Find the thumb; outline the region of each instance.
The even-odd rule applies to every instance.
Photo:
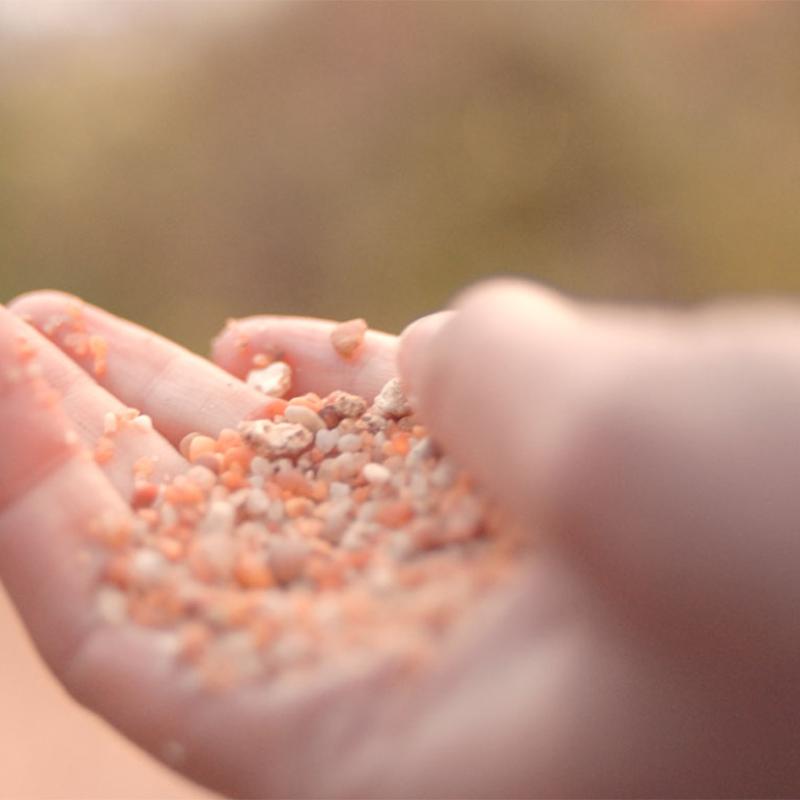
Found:
[[[473,474],[490,493],[520,515],[528,516],[537,503],[531,489],[544,486],[549,450],[566,411],[565,390],[556,388],[567,376],[564,366],[576,356],[573,341],[580,333],[580,321],[575,310],[555,294],[522,282],[494,281],[469,290],[454,304],[455,310],[429,315],[411,324],[401,336],[398,364],[405,387],[436,438]]]
[[[568,560],[623,617],[642,624],[656,637],[718,654],[722,646],[741,652],[797,652],[796,608],[800,607],[800,539],[795,532],[800,510],[797,476],[800,472],[800,321],[796,309],[752,308],[678,315],[587,308],[525,283],[501,281],[471,289],[456,303],[454,313],[411,325],[402,335],[399,358],[401,376],[432,434],[477,478],[487,491],[541,537],[541,545]]]

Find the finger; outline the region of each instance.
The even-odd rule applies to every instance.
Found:
[[[263,353],[278,357],[290,364],[293,370],[293,393],[298,394],[313,392],[324,395],[339,388],[371,399],[396,373],[396,337],[376,331],[367,331],[362,348],[350,358],[344,358],[332,347],[331,334],[336,326],[336,322],[298,317],[259,316],[231,321],[214,341],[212,354],[215,362],[238,377],[244,377],[251,368],[254,354]]]
[[[72,357],[104,387],[124,403],[140,410],[151,417],[158,430],[174,445],[189,432],[201,432],[216,436],[222,428],[233,426],[264,404],[264,395],[245,385],[206,360],[149,331],[70,296],[45,290],[22,296],[10,303],[10,308],[40,330]]]
[[[457,313],[426,336],[424,325],[407,331],[399,365],[433,434],[495,494],[542,534],[545,542],[583,571],[624,614],[639,618],[659,640],[686,638],[719,654],[719,646],[755,648],[772,636],[771,653],[796,651],[793,618],[800,596],[796,572],[800,548],[794,525],[800,509],[795,477],[800,469],[800,355],[800,326],[795,312],[668,316],[583,308],[525,284],[505,282],[472,290],[458,305]]]
[[[157,688],[163,664],[151,638],[131,636],[101,623],[97,612],[94,588],[105,557],[96,535],[101,533],[98,522],[123,526],[130,523],[130,511],[100,470],[69,434],[73,432],[50,387],[30,366],[36,362],[17,335],[17,329],[5,314],[0,320],[0,426],[3,432],[4,457],[0,461],[0,577],[43,656],[56,675],[89,706],[105,708],[112,719],[125,718],[137,730],[144,730],[143,708],[150,709],[151,722],[158,736],[166,734],[149,704],[175,710],[176,701]],[[113,697],[107,694],[109,665],[116,665],[127,680]]]
[[[535,502],[530,490],[543,484],[544,476],[538,474],[542,451],[552,429],[535,423],[553,394],[554,381],[563,373],[558,356],[570,354],[568,338],[575,323],[567,305],[548,293],[531,291],[526,285],[508,282],[474,290],[455,305],[457,310],[430,315],[410,325],[402,334],[399,361],[401,377],[437,439],[505,503],[521,515],[528,515]],[[546,355],[537,359],[536,345]]]
[[[0,313],[9,333],[28,343],[36,354],[36,362],[49,386],[54,389],[73,429],[84,446],[94,454],[103,471],[123,498],[130,498],[134,480],[134,468],[146,458],[152,465],[152,477],[159,481],[179,473],[186,469],[186,463],[166,440],[141,419],[132,425],[132,411],[99,385],[53,344],[33,328],[1,308]]]

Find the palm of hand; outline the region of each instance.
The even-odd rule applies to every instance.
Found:
[[[145,633],[100,625],[92,614],[90,569],[79,562],[81,535],[100,510],[127,514],[135,460],[156,455],[158,475],[175,475],[187,467],[176,445],[190,431],[215,434],[263,405],[263,396],[223,370],[142,329],[58,294],[40,293],[16,301],[13,314],[0,310],[0,364],[17,365],[22,340],[31,344],[45,380],[60,396],[56,407],[35,376],[6,381],[1,397],[8,458],[4,460],[0,494],[0,574],[43,656],[69,691],[147,750],[202,783],[232,795],[320,795],[520,792],[525,786],[531,707],[524,697],[530,681],[526,671],[540,658],[526,647],[527,589],[517,590],[498,606],[493,616],[434,672],[410,686],[399,686],[385,667],[338,675],[277,694],[260,684],[215,696],[192,687],[159,656],[157,643]],[[241,333],[286,352],[295,369],[295,392],[346,389],[370,396],[393,374],[395,338],[370,333],[363,358],[354,363],[342,362],[330,348],[327,322],[264,318],[225,332],[217,344],[216,359],[235,374],[248,368],[239,346]],[[114,457],[103,465],[80,455],[101,436],[104,414],[134,407],[153,418],[154,431],[116,437]],[[96,370],[98,354],[70,337],[76,319],[82,334],[101,337],[108,344],[108,360]],[[35,329],[48,330],[52,342]]]

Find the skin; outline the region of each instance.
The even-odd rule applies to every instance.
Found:
[[[684,314],[586,306],[524,283],[494,282],[471,289],[447,312],[415,322],[400,339],[369,331],[363,354],[346,363],[328,342],[332,322],[260,316],[230,325],[214,343],[214,365],[136,326],[86,305],[87,324],[109,341],[108,372],[97,380],[36,330],[73,300],[49,291],[25,295],[0,312],[0,365],[15,363],[18,336],[33,342],[46,379],[62,397],[59,407],[48,405],[38,381],[0,382],[0,409],[7,457],[0,460],[0,575],[51,670],[76,698],[159,758],[167,741],[180,741],[187,754],[175,768],[206,785],[232,796],[791,796],[800,788],[797,736],[800,581],[800,491],[800,316],[791,307],[716,307]],[[240,381],[249,363],[245,337],[252,347],[281,351],[296,371],[295,393],[343,388],[371,396],[398,369],[422,416],[436,437],[529,532],[533,556],[521,565],[520,579],[472,621],[440,661],[409,684],[384,663],[287,689],[260,685],[219,695],[197,692],[161,658],[152,636],[99,625],[91,615],[91,569],[73,568],[87,524],[103,508],[126,514],[130,466],[146,450],[159,453],[162,475],[186,467],[174,446],[193,429],[211,434],[255,411],[264,399]],[[70,429],[88,446],[97,439],[104,411],[132,405],[153,417],[155,432],[120,439],[114,460],[100,467],[63,439]]]

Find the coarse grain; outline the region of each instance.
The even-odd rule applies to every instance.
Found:
[[[288,393],[291,385],[292,371],[287,363],[280,361],[275,361],[262,368],[257,368],[250,371],[246,378],[247,384],[270,396],[281,398]]]
[[[98,617],[109,624],[150,628],[172,643],[176,662],[195,673],[205,687],[221,692],[239,683],[313,671],[359,653],[398,659],[415,668],[434,656],[458,621],[468,619],[468,610],[517,569],[520,539],[498,519],[455,463],[441,454],[415,418],[397,380],[389,381],[371,405],[356,395],[336,390],[323,398],[310,394],[266,407],[263,418],[246,420],[214,437],[197,433],[184,437],[179,448],[191,465],[184,474],[157,482],[152,459],[139,459],[134,467],[133,526],[115,514],[101,515],[88,532],[90,540],[106,557],[95,599]],[[105,417],[94,457],[100,462],[113,456],[114,437],[124,425],[149,431],[149,419],[133,410]],[[288,387],[292,374],[279,367]]]
[[[343,359],[352,359],[362,346],[365,334],[368,327],[366,322],[362,317],[337,324],[331,332],[331,342],[334,349]]]
[[[315,433],[326,427],[325,423],[314,410],[305,405],[290,403],[285,410],[284,415],[285,419],[289,422],[301,424],[313,433]]]
[[[241,423],[240,429],[245,442],[256,454],[271,458],[279,458],[283,456],[296,456],[311,447],[314,440],[313,434],[302,424],[287,422],[272,422],[268,420],[255,420]]]

